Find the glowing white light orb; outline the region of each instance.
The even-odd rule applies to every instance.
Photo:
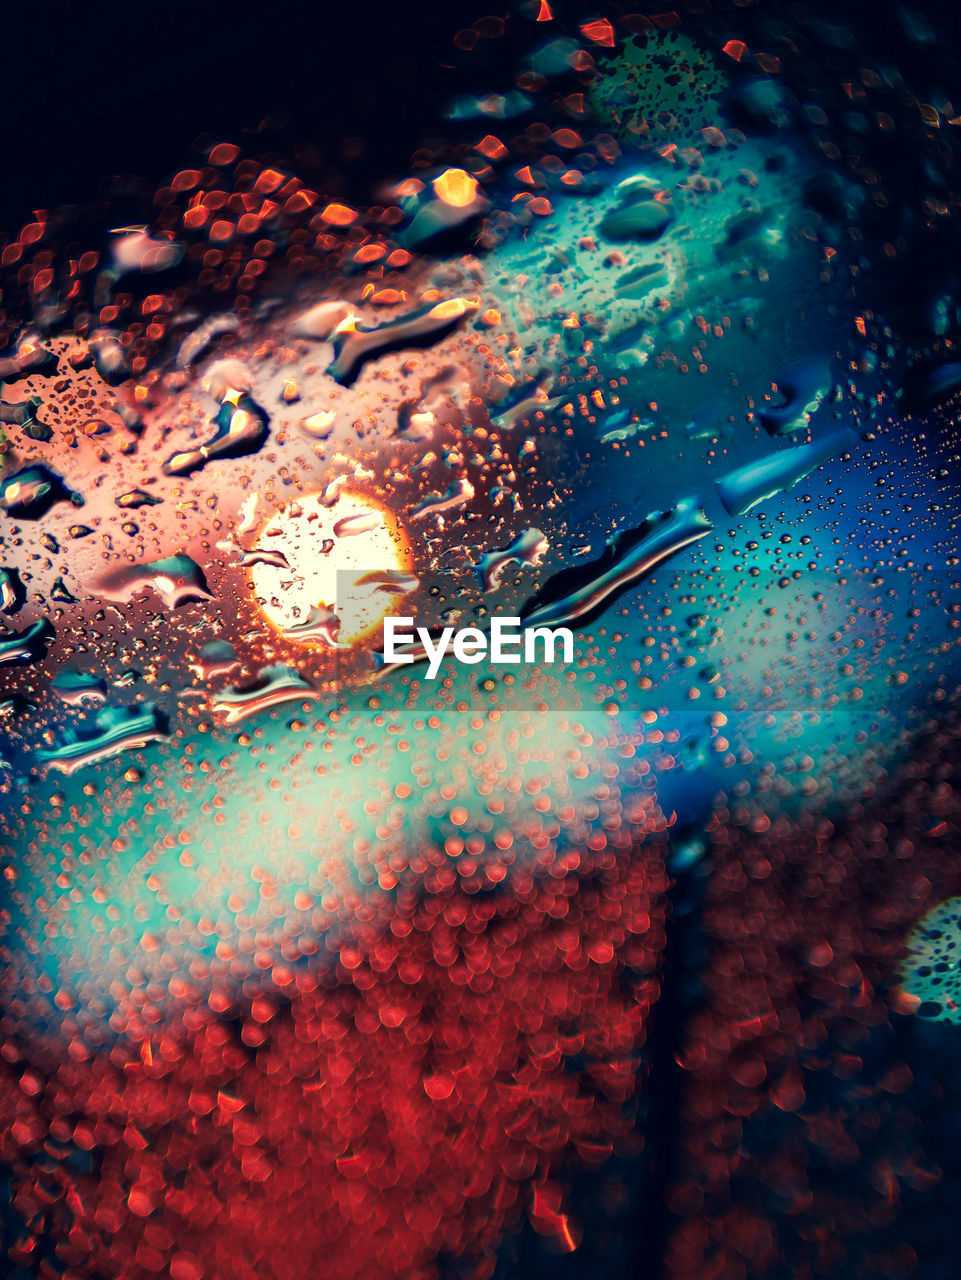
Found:
[[[410,556],[406,541],[390,513],[373,499],[343,489],[332,496],[330,485],[325,492],[300,497],[271,516],[252,540],[248,536],[244,542],[250,584],[266,620],[290,640],[320,648],[348,647],[369,636],[393,608],[398,596],[418,585],[410,572]]]

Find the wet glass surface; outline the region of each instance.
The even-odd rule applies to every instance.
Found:
[[[951,17],[934,6],[796,10],[760,3],[648,13],[533,2],[428,36],[413,22],[394,70],[324,122],[273,68],[258,95],[289,104],[287,122],[206,133],[171,168],[145,148],[131,177],[23,220],[1,248],[0,819],[4,871],[0,1096],[8,1274],[18,1277],[459,1277],[953,1276],[961,1049],[955,968],[961,886],[956,785],[959,656],[957,159],[961,93]],[[486,646],[496,618],[574,631],[572,662],[433,659],[433,640],[469,626]],[[385,153],[404,77],[434,101],[416,135]],[[342,15],[331,28],[345,94],[364,35]],[[384,651],[384,618],[409,617],[427,637],[399,661]],[[238,63],[259,36],[237,17]],[[308,149],[342,136],[336,165]]]

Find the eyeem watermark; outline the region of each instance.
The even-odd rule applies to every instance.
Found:
[[[427,661],[426,679],[434,679],[446,657],[451,656],[458,662],[471,665],[485,661],[495,664],[519,664],[522,660],[527,663],[552,664],[558,661],[568,664],[574,661],[574,638],[572,630],[562,627],[541,627],[523,628],[520,617],[495,617],[491,619],[489,633],[474,627],[456,628],[448,626],[438,633],[432,633],[426,628],[413,626],[414,618],[386,616],[383,621],[383,659],[385,667]]]

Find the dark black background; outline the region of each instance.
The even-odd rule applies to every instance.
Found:
[[[453,66],[452,35],[484,13],[475,0],[445,0],[444,5],[405,5],[378,0],[332,4],[319,0],[276,0],[260,6],[231,4],[223,0],[164,0],[160,3],[82,4],[43,0],[6,7],[0,25],[0,232],[14,233],[35,209],[92,202],[113,174],[131,174],[152,182],[192,161],[192,143],[204,133],[240,143],[247,152],[284,154],[304,178],[361,198],[372,179],[400,173],[423,133],[463,77]]]
[[[453,94],[511,89],[519,50],[512,37],[482,42],[469,57],[455,49],[453,35],[488,14],[505,16],[532,0],[278,0],[259,5],[218,0],[163,0],[159,3],[70,3],[66,0],[20,0],[0,7],[0,245],[38,211],[69,205],[88,208],[109,191],[116,196],[118,176],[142,178],[145,191],[206,158],[195,142],[232,141],[257,158],[274,159],[325,195],[375,204],[377,183],[406,175],[411,154],[426,136],[457,133],[440,116]],[[950,97],[961,112],[961,8],[950,0],[756,0],[688,0],[639,3],[622,6],[656,14],[673,7],[717,49],[732,36],[782,56],[782,83],[797,78],[801,98],[825,107],[833,129],[843,129],[852,104],[843,85],[860,80],[861,68],[895,69],[905,89],[892,88],[884,105],[899,127],[853,137],[854,150],[880,169],[890,200],[874,229],[878,243],[911,235],[917,227],[917,207],[926,189],[944,196],[954,160],[929,156],[918,140],[917,102]],[[915,241],[883,266],[887,309],[896,303],[910,329],[914,311],[957,276],[954,225]],[[603,0],[551,0],[558,22],[536,28],[525,20],[509,26],[528,46],[609,11]],[[961,129],[940,130],[948,154]]]

